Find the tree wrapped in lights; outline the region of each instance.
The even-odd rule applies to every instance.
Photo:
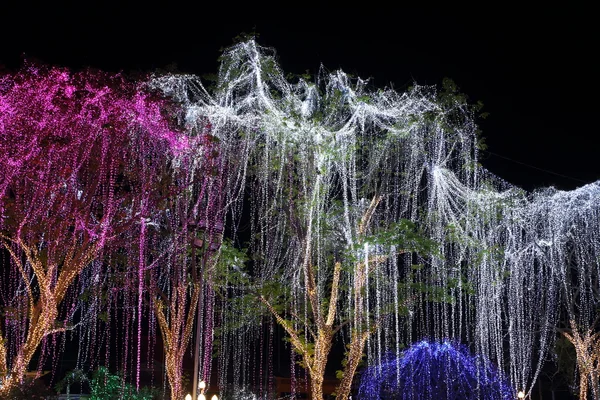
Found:
[[[193,76],[162,76],[151,83],[183,103],[188,120],[209,119],[224,154],[240,163],[240,169],[232,169],[227,178],[232,183],[226,194],[235,227],[241,214],[243,189],[250,193],[251,235],[250,244],[252,287],[291,337],[296,332],[300,352],[309,355],[318,347],[324,364],[328,346],[319,345],[318,319],[328,317],[336,279],[347,294],[339,298],[335,324],[347,319],[343,333],[367,332],[392,303],[396,309],[364,343],[369,360],[381,358],[393,346],[399,356],[401,342],[413,342],[413,336],[467,338],[475,350],[504,370],[519,389],[529,392],[546,358],[557,323],[561,286],[567,300],[571,281],[581,283],[584,301],[597,285],[598,259],[600,186],[597,182],[567,193],[551,189],[526,193],[479,166],[479,142],[475,108],[448,83],[443,89],[416,86],[401,94],[391,89],[373,90],[367,81],[351,78],[341,71],[327,72],[323,67],[313,81],[302,78],[290,82],[279,68],[273,51],[248,40],[225,50],[214,91],[209,91]],[[417,260],[428,267],[410,267],[413,259],[398,257],[391,241],[382,245],[369,238],[393,231],[404,217],[438,243],[441,256]],[[581,301],[583,316],[575,318],[579,333],[589,331],[596,312],[592,302]],[[249,357],[241,349],[248,344],[238,339],[232,349],[224,351],[221,360]],[[366,231],[361,231],[361,223],[374,198],[376,204]],[[565,269],[568,252],[582,256],[573,265],[575,276]],[[448,293],[448,301],[431,302],[431,288]],[[400,311],[405,298],[411,299],[406,320]],[[227,378],[227,362],[222,360],[222,382]],[[354,273],[369,265],[369,274]],[[374,288],[356,296],[355,289]]]
[[[69,290],[86,267],[93,265],[95,280],[102,271],[102,251],[122,234],[146,220],[156,193],[152,189],[158,176],[153,169],[168,154],[178,153],[186,148],[188,142],[173,130],[162,112],[171,106],[123,77],[90,70],[74,74],[62,69],[28,65],[19,72],[0,77],[0,173],[0,241],[11,261],[2,273],[2,301],[3,315],[0,328],[0,373],[3,391],[21,382],[34,354],[44,339],[53,334],[72,328],[76,299],[69,295]]]
[[[219,251],[223,234],[224,214],[223,208],[224,172],[217,141],[210,133],[210,126],[205,126],[195,138],[194,150],[179,159],[171,172],[174,182],[178,183],[180,190],[167,200],[169,216],[159,223],[168,233],[157,231],[153,240],[148,234],[147,241],[159,246],[161,254],[148,254],[147,264],[152,263],[152,257],[156,258],[155,267],[150,269],[150,296],[161,334],[166,361],[166,369],[172,399],[183,398],[182,376],[183,360],[191,340],[196,315],[200,320],[196,326],[202,329],[195,332],[199,341],[203,336],[205,340],[204,353],[197,355],[203,359],[203,379],[208,379],[212,354],[213,293],[210,281],[220,255]],[[206,306],[198,311],[199,303]],[[209,281],[207,286],[205,276]]]
[[[594,226],[581,219],[581,215],[577,212],[567,213],[565,222],[570,222],[569,233],[564,247],[556,249],[546,249],[547,256],[561,260],[559,273],[564,275],[561,281],[562,296],[561,319],[565,323],[557,327],[557,331],[574,347],[579,381],[579,399],[592,398],[596,400],[600,399],[600,331],[600,314],[599,310],[600,302],[600,272],[594,262],[594,258],[598,257],[598,241],[600,237]],[[570,201],[585,205],[589,200],[589,196],[584,194]],[[596,239],[587,246],[576,246],[577,242],[586,241],[589,236]],[[564,216],[554,216],[563,219]]]
[[[561,329],[563,336],[574,346],[575,350],[577,367],[579,375],[579,398],[582,400],[589,398],[588,393],[591,388],[592,398],[596,400],[600,398],[600,332],[596,332],[593,325],[586,330],[581,329],[574,320],[570,320],[570,329]]]
[[[371,365],[362,373],[359,394],[359,398],[374,400],[378,399],[447,400],[474,398],[482,400],[507,400],[515,398],[515,392],[487,360],[471,355],[464,346],[455,345],[448,341],[438,342],[421,341],[411,346],[398,359],[395,354],[390,354],[382,360],[381,364]]]
[[[406,162],[396,151],[398,143],[408,139],[410,130],[445,129],[452,131],[453,121],[444,119],[451,111],[436,100],[436,95],[419,87],[402,100],[405,104],[390,104],[386,96],[394,93],[370,93],[364,80],[355,82],[341,72],[328,75],[323,72],[314,84],[301,79],[296,85],[285,80],[272,54],[249,40],[225,51],[216,94],[212,98],[193,77],[160,77],[154,84],[188,106],[188,118],[209,118],[214,133],[225,147],[238,147],[244,151],[223,152],[242,160],[242,170],[231,178],[246,177],[246,170],[253,173],[247,186],[252,192],[251,208],[253,233],[250,254],[253,260],[251,290],[288,334],[294,350],[300,354],[311,378],[312,398],[322,399],[322,383],[334,336],[339,332],[347,333],[350,341],[343,377],[337,395],[343,397],[349,394],[354,373],[362,357],[367,340],[385,324],[399,324],[415,286],[403,285],[399,280],[406,270],[410,271],[412,252],[433,253],[434,244],[418,234],[414,224],[402,219],[400,181],[417,181],[416,176],[377,174],[378,169],[386,170],[386,163]],[[453,115],[458,124],[471,121],[458,110]],[[414,152],[421,158],[420,148]]]

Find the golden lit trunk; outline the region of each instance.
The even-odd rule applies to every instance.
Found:
[[[0,328],[0,377],[4,377],[7,373],[7,357],[5,341],[4,337],[2,336],[2,332]]]
[[[15,358],[11,368],[11,377],[4,386],[9,386],[9,384],[17,384],[23,381],[32,358],[43,339],[47,335],[52,331],[53,325],[58,315],[58,308],[54,297],[51,291],[47,290],[42,295],[36,305],[31,308],[26,340],[24,344],[19,350]]]
[[[591,373],[592,391],[595,400],[600,400],[600,378],[598,373],[598,369],[600,369],[600,365],[597,365],[597,368]],[[600,363],[600,359],[596,362]],[[600,354],[596,356],[600,357]]]
[[[313,400],[323,400],[323,386],[325,370],[329,354],[332,346],[333,330],[328,326],[324,326],[318,330],[315,346],[315,352],[311,359],[309,367],[309,372],[311,380],[311,392]]]
[[[7,251],[17,267],[26,285],[28,297],[27,336],[24,344],[17,352],[16,356],[11,366],[10,377],[4,381],[1,391],[8,391],[12,385],[22,382],[32,358],[42,341],[48,335],[66,330],[55,326],[58,315],[58,308],[69,288],[78,275],[93,259],[97,251],[96,245],[90,244],[81,248],[77,245],[70,248],[61,271],[57,273],[58,268],[55,264],[42,262],[38,253],[34,247],[28,246],[20,240],[14,240],[1,236],[5,241],[3,248]],[[30,285],[30,276],[23,267],[21,255],[16,253],[11,246],[11,242],[19,245],[37,280],[39,289],[39,298],[35,301],[34,291]],[[8,362],[5,342],[0,340],[0,373],[5,374],[8,369]],[[57,275],[55,283],[51,277]],[[0,339],[4,338],[0,334]]]
[[[600,366],[600,333],[594,333],[592,327],[583,333],[578,328],[574,320],[570,320],[571,332],[563,332],[563,334],[571,343],[575,348],[580,380],[579,385],[580,387],[579,396],[581,400],[587,399],[588,390],[590,383],[594,400],[600,400],[600,391],[598,377]]]
[[[310,386],[311,390],[311,400],[323,400],[323,379],[324,381],[323,374],[324,371],[320,373],[316,372],[314,376],[311,374]]]
[[[166,362],[167,376],[170,388],[172,399],[182,399],[184,389],[182,386],[182,371],[183,357],[191,339],[192,327],[197,308],[200,291],[199,285],[193,286],[189,307],[185,308],[187,304],[186,289],[185,285],[179,285],[173,292],[173,298],[171,298],[169,321],[167,319],[162,301],[155,298],[154,305],[163,341],[163,345],[166,357]]]
[[[336,390],[336,398],[339,400],[347,400],[351,392],[352,384],[354,375],[363,355],[363,351],[366,341],[370,335],[370,331],[365,331],[361,333],[353,333],[349,347],[349,351],[347,356],[342,379]]]
[[[167,375],[169,383],[171,395],[171,399],[183,399],[182,374],[181,369],[182,361],[180,356],[171,354],[167,354],[166,360],[167,359],[166,363]]]

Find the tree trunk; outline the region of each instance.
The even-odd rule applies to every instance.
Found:
[[[163,341],[163,347],[165,352],[167,375],[172,399],[183,399],[182,376],[182,371],[183,357],[191,338],[192,327],[196,312],[200,291],[199,285],[195,285],[192,291],[192,295],[188,306],[186,292],[186,288],[184,284],[174,287],[169,307],[170,309],[169,321],[167,321],[163,304],[159,299],[154,299],[154,305]]]
[[[580,376],[580,385],[579,399],[582,400],[587,400],[587,374],[581,371]]]
[[[171,397],[171,399],[183,399],[182,375],[181,371],[182,367],[182,357],[178,354],[167,353],[166,358],[167,377],[169,382]]]
[[[591,382],[593,395],[595,400],[600,400],[600,378],[598,375],[597,369],[591,372]]]
[[[323,388],[324,374],[316,372],[316,373],[310,375],[310,384],[311,400],[323,400]]]
[[[18,351],[11,367],[10,378],[4,380],[1,391],[9,391],[13,386],[23,382],[26,373],[32,358],[43,339],[47,335],[52,331],[52,326],[58,315],[57,306],[51,292],[46,292],[37,303],[30,314],[29,323],[26,340],[22,347]],[[6,354],[6,347],[5,343],[0,343],[1,349],[0,354]],[[2,367],[7,368],[6,363]]]
[[[600,355],[598,349],[600,349],[600,333],[594,333],[591,327],[582,333],[573,319],[570,322],[571,328],[571,332],[561,332],[567,338],[575,348],[580,379],[579,385],[580,387],[579,396],[580,400],[586,400],[588,392],[588,385],[591,384],[592,397],[596,400],[600,400],[600,391],[598,379],[598,371],[600,368]]]
[[[336,390],[336,398],[340,400],[347,400],[349,397],[351,392],[353,379],[357,368],[362,358],[364,346],[370,334],[369,330],[361,333],[354,332],[349,347],[349,352],[347,356],[346,363],[343,372],[343,376],[341,381]]]

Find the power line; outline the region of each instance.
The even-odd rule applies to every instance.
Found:
[[[486,150],[482,150],[485,152],[497,157],[528,167],[537,170],[564,178],[568,179],[587,184],[590,182],[576,178],[559,173],[542,168],[529,164],[511,158]]]

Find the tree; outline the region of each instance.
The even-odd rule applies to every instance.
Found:
[[[182,375],[183,359],[191,341],[194,323],[196,316],[201,320],[203,310],[198,310],[200,298],[211,300],[211,288],[206,283],[205,277],[211,278],[214,267],[220,256],[219,250],[223,233],[224,214],[222,201],[223,181],[223,168],[217,142],[210,134],[210,126],[205,126],[203,132],[196,137],[197,141],[194,151],[179,159],[177,165],[171,172],[173,179],[180,186],[168,200],[169,216],[160,222],[167,232],[156,232],[158,237],[154,240],[147,236],[146,240],[162,247],[159,254],[147,252],[148,260],[143,260],[144,264],[156,264],[150,271],[150,298],[158,321],[166,357],[166,368],[172,399],[183,398]],[[209,310],[204,321],[208,324],[203,331],[209,341],[212,336],[212,316]],[[196,330],[197,341],[202,335],[202,331]],[[210,354],[212,346],[205,350]],[[148,245],[139,243],[140,248]],[[197,375],[192,378],[197,381]]]
[[[281,295],[281,288],[275,293],[270,286],[266,294],[259,294],[259,298],[276,320],[285,330],[295,351],[301,356],[301,365],[307,369],[311,379],[311,399],[323,399],[322,389],[327,361],[334,342],[334,336],[346,326],[352,326],[341,373],[341,380],[336,392],[337,398],[346,399],[351,393],[353,379],[363,356],[366,341],[379,329],[386,318],[403,313],[411,299],[403,297],[399,303],[382,305],[378,309],[369,307],[369,294],[374,295],[374,285],[368,282],[386,278],[381,266],[391,258],[416,251],[422,254],[430,254],[434,248],[434,243],[419,235],[408,221],[404,221],[387,231],[381,232],[377,235],[368,235],[371,219],[380,201],[380,197],[374,197],[359,222],[356,248],[374,252],[370,255],[364,254],[364,258],[350,255],[334,259],[333,273],[317,284],[318,268],[313,260],[312,245],[313,238],[309,228],[305,242],[306,254],[300,267],[304,278],[304,289],[309,302],[293,308],[291,298]],[[337,316],[342,295],[352,297],[350,308],[341,318]],[[352,287],[345,286],[342,290],[340,281],[342,272],[349,275],[345,280],[353,283]],[[383,245],[392,247],[392,251],[380,252]],[[275,298],[272,294],[280,294]],[[286,320],[285,314],[290,315]]]
[[[72,309],[62,307],[70,288],[76,283],[80,272],[96,262],[96,269],[101,270],[103,250],[122,234],[147,216],[148,205],[153,201],[152,187],[155,177],[152,160],[159,164],[166,154],[181,151],[185,146],[162,113],[167,103],[119,75],[113,75],[91,70],[75,73],[62,69],[26,65],[20,72],[0,77],[0,175],[4,177],[0,183],[0,243],[10,258],[9,268],[4,268],[2,280],[3,291],[0,333],[0,373],[3,392],[22,380],[35,352],[46,337],[73,328]]]
[[[588,398],[588,392],[590,388],[594,399],[600,398],[600,332],[595,331],[594,325],[585,330],[580,328],[573,319],[570,322],[570,330],[563,330],[562,333],[567,340],[574,346],[576,354],[577,367],[579,375],[579,398],[583,400]]]
[[[241,169],[229,176],[242,182],[233,189],[245,188],[250,194],[251,233],[249,253],[251,261],[246,274],[252,277],[248,287],[286,331],[295,350],[300,353],[311,377],[314,400],[322,398],[321,384],[334,336],[338,331],[347,334],[350,344],[338,397],[346,396],[369,337],[385,323],[399,324],[409,299],[416,293],[427,301],[444,295],[445,286],[430,287],[411,278],[420,266],[412,267],[414,261],[427,262],[426,258],[419,259],[415,252],[428,256],[437,252],[437,246],[420,234],[416,223],[403,218],[412,218],[420,204],[420,182],[427,166],[461,157],[473,139],[470,111],[457,97],[440,100],[435,93],[419,87],[402,96],[392,91],[371,91],[366,81],[351,78],[339,70],[329,74],[322,70],[312,83],[300,77],[295,84],[284,78],[272,52],[249,40],[225,50],[214,93],[210,93],[192,76],[159,77],[154,84],[187,106],[189,116],[206,118],[211,122],[214,134],[223,144],[223,153],[237,160]],[[432,131],[449,135],[451,155],[441,155],[433,138],[428,137],[407,150],[405,144]],[[233,202],[243,203],[236,192],[229,192]]]
[[[563,325],[557,327],[557,331],[573,346],[575,353],[575,362],[579,379],[579,396],[580,400],[587,399],[590,391],[593,399],[600,400],[600,333],[599,329],[600,315],[600,293],[598,283],[599,276],[596,268],[587,268],[587,263],[593,250],[589,248],[582,251],[575,251],[574,247],[570,247],[568,252],[564,256],[563,271],[564,275],[562,281],[563,296],[562,319]],[[575,229],[571,236],[575,238],[582,234]]]

